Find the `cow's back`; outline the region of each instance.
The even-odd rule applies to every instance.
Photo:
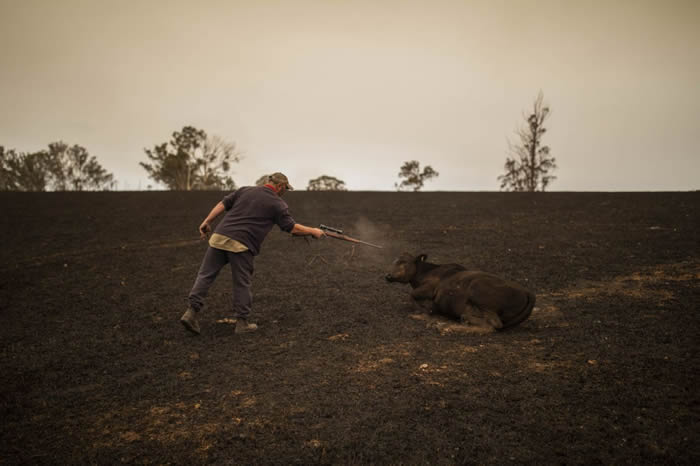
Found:
[[[433,268],[427,273],[423,274],[417,281],[414,287],[430,285],[437,291],[438,290],[444,288],[445,284],[449,284],[453,279],[457,275],[464,271],[464,267],[458,264],[442,264]]]
[[[520,323],[528,318],[534,305],[535,295],[522,285],[516,282],[508,280],[493,274],[480,271],[469,271],[465,270],[452,276],[443,284],[451,289],[462,289],[466,294],[469,302],[481,308],[496,311],[503,322],[503,328],[511,327]]]

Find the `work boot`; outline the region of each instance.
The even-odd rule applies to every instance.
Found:
[[[183,315],[180,320],[184,327],[189,331],[195,334],[200,335],[200,328],[196,318],[196,314],[194,310],[188,309]]]
[[[235,333],[237,334],[253,332],[257,330],[258,326],[254,323],[248,323],[247,319],[238,318],[236,324]]]

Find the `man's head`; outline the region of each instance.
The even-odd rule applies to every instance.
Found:
[[[269,183],[275,186],[277,191],[280,196],[284,194],[288,190],[293,190],[293,187],[289,183],[288,179],[283,173],[277,172],[268,176],[268,183]]]

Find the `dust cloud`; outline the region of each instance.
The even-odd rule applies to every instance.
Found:
[[[362,257],[370,262],[374,265],[382,265],[389,267],[391,264],[402,252],[411,251],[410,245],[405,241],[396,238],[396,234],[390,225],[386,224],[377,224],[362,215],[346,233],[356,238],[383,247],[380,249],[358,245],[363,248]]]

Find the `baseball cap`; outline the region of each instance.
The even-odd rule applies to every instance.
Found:
[[[281,183],[285,184],[287,189],[289,190],[293,190],[293,188],[289,183],[288,179],[284,174],[279,172],[275,172],[268,177],[269,182],[276,184],[281,184]]]

